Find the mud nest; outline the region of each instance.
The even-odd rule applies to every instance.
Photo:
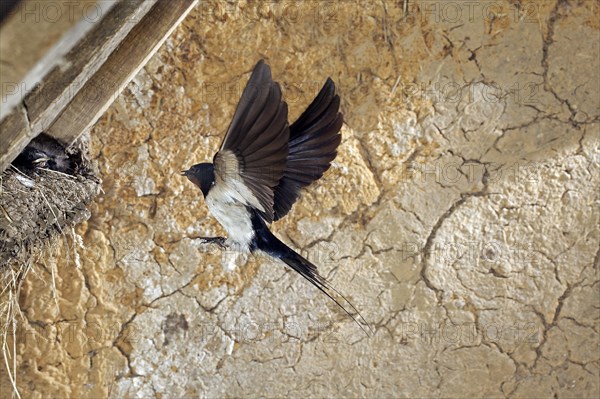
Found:
[[[99,188],[98,181],[86,176],[79,175],[75,176],[63,174],[52,170],[38,170],[35,174],[28,176],[13,168],[10,168],[2,174],[2,193],[0,197],[1,214],[0,219],[0,272],[13,261],[19,263],[27,260],[30,256],[34,247],[41,247],[50,239],[68,228],[90,217],[87,206],[97,193]]]
[[[87,157],[87,138],[83,138],[68,150],[51,145],[50,150],[44,151],[48,144],[47,137],[42,136],[29,145],[16,161],[0,177],[0,320],[2,320],[2,329],[6,330],[18,307],[16,302],[20,285],[28,271],[33,259],[60,237],[70,232],[72,227],[89,218],[90,213],[87,206],[100,191],[100,181]],[[28,154],[24,163],[23,154]]]
[[[60,155],[62,163],[67,162],[72,166],[65,168],[59,168],[53,163],[59,156],[53,153],[40,155],[29,164],[15,163],[2,173],[0,193],[0,273],[11,263],[23,263],[29,258],[34,250],[40,249],[54,237],[80,222],[90,217],[87,206],[100,190],[100,182],[87,159],[87,139],[82,139],[70,149],[65,151]],[[36,142],[32,142],[25,151],[29,151],[48,138],[42,135]]]

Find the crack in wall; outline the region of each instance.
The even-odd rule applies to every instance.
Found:
[[[284,232],[297,220],[315,218],[308,206],[297,208],[290,221],[276,226],[282,237],[304,253],[319,254],[321,244],[336,243],[341,247],[332,264],[323,265],[324,274],[369,301],[376,336],[362,340],[338,320],[322,323],[330,314],[313,295],[299,293],[292,275],[267,264],[261,258],[231,272],[221,270],[219,254],[209,253],[192,260],[182,240],[216,229],[213,220],[197,221],[206,211],[183,184],[166,177],[192,155],[191,149],[162,156],[162,150],[172,147],[173,126],[185,126],[180,137],[200,127],[189,143],[203,158],[213,140],[200,124],[185,125],[181,119],[199,115],[190,103],[231,103],[237,92],[221,93],[209,99],[202,83],[243,82],[249,69],[238,61],[252,57],[228,54],[240,37],[245,47],[259,36],[247,19],[236,37],[223,36],[219,27],[240,28],[231,10],[204,36],[194,22],[212,17],[199,11],[179,34],[177,42],[158,52],[163,58],[144,69],[158,100],[146,102],[132,93],[136,101],[108,114],[96,129],[97,160],[103,164],[108,178],[105,194],[95,210],[94,229],[115,225],[115,233],[108,234],[106,251],[112,254],[115,267],[97,274],[108,283],[100,291],[95,265],[83,265],[82,278],[90,300],[81,313],[86,324],[94,321],[101,306],[109,305],[115,289],[126,289],[111,320],[123,320],[114,339],[86,353],[92,370],[100,369],[107,349],[126,364],[107,390],[113,396],[141,395],[158,396],[168,387],[172,396],[197,395],[222,396],[226,386],[232,396],[282,396],[329,396],[325,385],[338,387],[338,396],[384,396],[390,392],[403,396],[454,396],[457,375],[476,366],[482,374],[461,376],[462,388],[476,396],[574,396],[582,392],[559,388],[570,378],[563,366],[583,369],[572,374],[590,383],[597,374],[597,362],[581,356],[572,346],[565,349],[566,360],[558,365],[550,350],[559,342],[575,346],[579,341],[556,340],[555,333],[567,335],[575,326],[598,334],[598,324],[572,310],[582,303],[595,311],[599,310],[581,299],[597,286],[600,250],[584,252],[586,266],[564,275],[562,266],[576,261],[575,252],[598,241],[586,229],[560,225],[552,214],[563,213],[588,226],[568,202],[571,197],[558,188],[568,183],[586,202],[593,180],[576,185],[578,167],[587,168],[589,179],[596,179],[590,164],[577,164],[563,178],[558,165],[547,161],[575,151],[589,160],[594,150],[591,120],[581,121],[571,98],[561,99],[550,72],[556,61],[550,51],[560,44],[554,27],[575,3],[560,0],[550,6],[542,60],[544,90],[570,115],[531,104],[517,110],[533,117],[512,120],[506,105],[511,96],[500,96],[502,123],[493,114],[483,126],[465,120],[466,104],[443,104],[414,96],[399,102],[408,82],[428,81],[429,75],[418,76],[407,59],[425,71],[428,64],[440,63],[439,76],[472,81],[458,84],[464,90],[479,80],[493,82],[497,75],[482,55],[488,42],[501,40],[511,21],[496,18],[483,33],[483,44],[457,46],[451,35],[463,30],[474,39],[478,31],[467,24],[443,29],[443,36],[429,35],[435,14],[420,15],[420,8],[397,24],[396,5],[384,2],[359,7],[348,26],[353,33],[368,23],[368,32],[381,32],[380,65],[364,64],[360,60],[380,61],[363,48],[357,59],[355,37],[346,37],[338,25],[318,26],[330,39],[320,42],[317,30],[308,35],[318,43],[318,54],[339,52],[339,60],[303,54],[304,66],[311,62],[335,79],[356,147],[348,162],[355,162],[374,179],[371,187],[380,191],[347,212],[335,207],[328,211],[336,218],[334,227],[311,237],[310,226]],[[542,180],[530,185],[493,180],[495,161],[504,169],[511,159],[535,158],[529,153],[518,154],[509,146],[547,119],[556,121],[552,128],[573,127],[580,130],[574,149],[553,140],[554,153],[544,152]],[[533,265],[503,268],[503,264],[459,257],[445,267],[437,267],[436,246],[481,236],[481,240],[496,240],[512,244],[541,237],[534,229],[545,229],[551,245],[540,247]],[[158,193],[129,197],[130,178],[119,171],[124,159],[135,155],[114,144],[118,140],[147,148],[148,158],[139,165],[158,185]],[[394,180],[398,166],[456,162],[461,183],[413,179]],[[506,342],[485,336],[490,322],[504,323],[531,322],[539,336],[538,342]],[[185,337],[161,345],[161,317],[175,310],[199,316]],[[474,323],[475,340],[455,343],[440,338],[440,323]],[[288,57],[267,51],[263,56],[290,81],[308,79]],[[412,265],[401,264],[399,274],[390,273],[390,258],[405,256],[403,243],[420,243]],[[131,239],[134,248],[145,248],[136,234],[152,241],[150,255],[128,261],[120,243]],[[403,139],[409,132],[394,137],[394,129],[410,129],[411,139],[401,143],[407,151],[392,154],[372,136],[381,134],[383,142]],[[227,124],[222,110],[210,105],[210,128]],[[235,329],[257,324],[260,339],[248,340]],[[255,380],[274,379],[270,392],[254,392]],[[277,28],[308,32],[307,28],[279,18]],[[487,172],[473,182],[464,166],[474,164]],[[145,224],[145,229],[120,232],[122,220]],[[144,326],[144,340],[129,343],[130,329]],[[400,124],[405,107],[415,114],[415,126]],[[339,196],[361,194],[356,182],[350,182]],[[140,119],[137,127],[109,123],[111,119]],[[554,230],[585,235],[584,239],[568,241]],[[258,24],[267,30],[270,13],[256,13]],[[434,334],[410,336],[411,323]],[[269,44],[278,49],[282,35],[269,34]],[[376,237],[385,222],[392,226],[388,237]],[[185,260],[205,264],[198,270],[185,268]],[[286,329],[286,323],[305,323],[302,330]],[[272,330],[260,329],[274,320],[282,325]],[[510,225],[525,220],[529,225],[520,230]],[[335,9],[339,24],[347,7]],[[184,104],[175,89],[185,87]],[[399,59],[394,52],[400,47],[406,50]],[[152,201],[155,213],[144,213]],[[126,274],[137,267],[146,273]],[[222,64],[233,66],[224,76]],[[159,62],[176,63],[171,70]],[[550,395],[534,390],[549,387]],[[499,57],[508,53],[497,45]],[[208,333],[197,333],[207,323]],[[391,212],[374,221],[383,210]],[[472,231],[463,225],[473,220]],[[75,352],[66,350],[68,362]],[[169,257],[177,252],[183,261]],[[216,285],[202,283],[213,278]]]

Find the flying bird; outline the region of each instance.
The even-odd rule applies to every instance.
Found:
[[[200,189],[210,212],[228,233],[228,237],[203,237],[205,242],[253,253],[260,251],[280,260],[304,277],[332,300],[342,309],[369,335],[349,310],[333,297],[335,293],[346,302],[364,324],[368,325],[357,309],[324,278],[319,273],[316,266],[293,250],[272,234],[267,225],[284,217],[299,197],[300,190],[322,177],[323,173],[328,170],[337,154],[337,149],[341,141],[340,131],[344,116],[339,112],[340,98],[336,95],[334,82],[329,77],[311,104],[293,124],[289,125],[287,104],[283,101],[279,84],[273,81],[269,66],[261,59],[255,66],[242,95],[219,150],[214,156],[212,163],[199,163],[181,173]]]

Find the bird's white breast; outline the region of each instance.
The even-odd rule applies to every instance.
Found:
[[[225,229],[229,235],[228,240],[235,245],[241,247],[237,249],[244,251],[248,251],[250,243],[254,237],[254,232],[252,227],[251,216],[245,205],[230,195],[226,187],[218,184],[215,184],[208,193],[206,200],[207,205],[211,213]]]

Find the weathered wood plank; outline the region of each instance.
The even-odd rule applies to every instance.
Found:
[[[24,101],[27,109],[32,131],[40,132],[46,129],[55,119],[59,113],[74,97],[87,81],[104,63],[118,45],[151,8],[157,0],[122,0],[113,7],[97,26],[74,47],[65,57],[63,64],[69,67],[54,67],[36,89],[28,94]]]
[[[13,86],[23,82],[25,87],[20,89],[18,101],[12,104],[9,108],[21,102],[25,95],[24,90],[30,90],[75,44],[82,37],[98,23],[116,0],[88,0],[66,1],[30,0],[21,0],[0,26],[0,64],[2,68],[0,91],[3,100],[2,104],[4,108],[11,103],[6,101],[10,96]]]
[[[159,0],[154,6],[121,43],[96,74],[87,81],[85,85],[54,122],[46,131],[50,135],[68,146],[98,120],[123,89],[157,50],[164,41],[195,5],[198,0],[181,0],[175,1]]]
[[[4,171],[25,146],[36,136],[31,133],[26,114],[26,110],[21,103],[13,111],[10,118],[5,118],[0,124],[0,172]]]
[[[48,61],[57,66],[42,74],[43,78],[36,90],[27,93],[32,82],[28,78],[19,83],[7,84],[3,75],[3,89],[2,106],[0,114],[0,172],[6,168],[31,140],[51,124],[89,78],[96,72],[118,45],[158,0],[122,0],[112,6],[101,3],[102,7],[95,8],[100,13],[106,11],[106,16],[96,16],[102,19],[90,29],[79,32],[84,37],[75,37],[79,31],[73,27],[67,34],[68,38],[54,39],[58,43],[64,44],[70,50],[59,54],[52,50],[47,56],[53,55],[58,59],[43,57],[39,62],[27,75],[32,75],[34,69],[40,73],[47,68]],[[2,33],[20,37],[35,28],[44,29],[46,25],[43,16],[44,4],[37,1],[29,1],[22,4],[22,22],[2,27]],[[94,4],[96,1],[86,1],[85,5]],[[76,8],[68,10],[74,13]],[[26,112],[24,123],[23,112]]]

